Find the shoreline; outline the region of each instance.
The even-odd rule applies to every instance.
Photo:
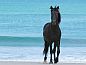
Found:
[[[53,65],[48,63],[38,62],[32,62],[26,61],[28,62],[24,61],[0,61],[0,65]],[[61,62],[56,63],[59,65],[86,65],[86,61],[85,63],[71,63]],[[55,65],[57,64],[52,64],[54,65]]]
[[[37,61],[33,60],[29,61],[31,60],[0,60],[0,62],[19,62],[32,63],[41,63],[45,64],[43,60],[41,61]],[[86,61],[76,61],[70,60],[72,61],[60,61],[57,63],[86,63]],[[48,65],[49,61],[49,60],[47,60],[46,62]]]

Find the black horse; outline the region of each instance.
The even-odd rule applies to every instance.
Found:
[[[51,5],[50,10],[51,8],[51,22],[48,23],[44,25],[43,32],[44,41],[45,41],[44,45],[44,49],[43,53],[45,54],[44,61],[45,63],[47,58],[48,47],[50,46],[50,63],[53,63],[52,58],[52,53],[54,53],[54,63],[57,63],[58,61],[58,59],[60,51],[60,43],[61,35],[61,31],[59,25],[61,20],[61,16],[59,10],[59,6],[56,7],[55,5],[54,9]],[[55,57],[56,47],[57,49],[57,57]],[[54,47],[52,50],[52,45],[54,42]]]

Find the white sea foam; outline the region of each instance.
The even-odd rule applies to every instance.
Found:
[[[38,61],[43,62],[43,59],[44,57],[42,53],[43,49],[43,47],[0,47],[1,51],[0,49],[0,60],[3,61],[27,61],[25,62],[29,61],[33,62],[32,61],[36,62],[40,62]],[[86,62],[86,54],[85,50],[86,48],[84,47],[61,47],[61,54],[60,52],[59,62]],[[49,52],[48,55],[48,62],[50,58]]]

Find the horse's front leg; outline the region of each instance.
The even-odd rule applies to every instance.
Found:
[[[55,58],[56,58],[55,54],[56,50],[56,43],[54,41],[54,47],[52,51],[54,54],[54,64],[55,62]]]
[[[47,55],[49,44],[45,41],[43,54],[45,54],[44,61],[46,64],[47,56]]]
[[[50,44],[50,64],[52,64],[53,63],[52,58],[52,44]]]
[[[60,52],[60,41],[58,41],[57,48],[57,56],[55,60],[55,63],[59,62],[58,61],[59,56]]]

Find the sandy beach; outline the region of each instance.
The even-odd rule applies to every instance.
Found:
[[[60,62],[56,64],[51,64],[45,63],[47,64],[40,62],[31,62],[19,61],[0,61],[0,65],[86,65],[86,63],[64,63]]]

